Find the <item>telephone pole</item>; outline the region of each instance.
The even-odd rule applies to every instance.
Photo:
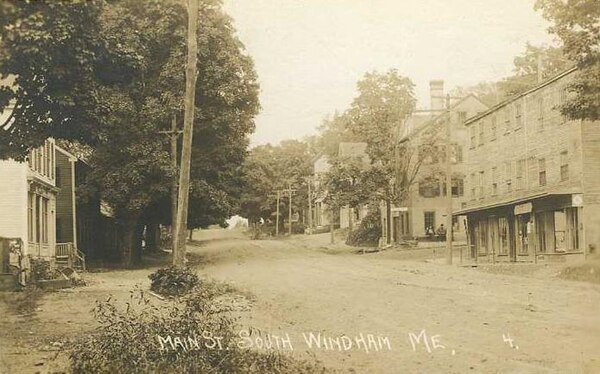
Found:
[[[311,187],[312,181],[311,177],[307,177],[308,193],[308,220],[309,234],[312,233],[312,204]]]
[[[171,131],[159,131],[159,133],[167,135],[170,137],[170,143],[171,147],[170,154],[173,173],[171,188],[171,211],[172,215],[171,222],[172,248],[175,248],[175,242],[176,240],[175,231],[177,212],[178,195],[177,152],[177,144],[178,136],[184,131],[180,130],[177,130],[176,114],[173,113],[171,124]]]
[[[184,119],[182,149],[181,163],[179,181],[178,205],[177,210],[175,232],[175,245],[173,249],[173,264],[176,266],[184,266],[185,262],[185,251],[189,195],[191,152],[192,144],[197,70],[197,34],[198,0],[188,0],[187,60],[186,69],[186,82],[184,104]]]
[[[279,214],[280,206],[279,208],[280,202],[280,195],[281,191],[279,189],[277,192],[277,196],[276,215],[276,236],[278,236],[279,230]]]
[[[446,229],[446,264],[451,265],[453,260],[452,258],[453,254],[452,239],[453,234],[452,219],[452,162],[451,158],[452,154],[451,129],[450,102],[450,97],[447,95],[446,102],[446,168],[446,202],[447,206]]]
[[[289,224],[288,231],[288,235],[291,236],[292,232],[292,192],[291,185],[288,181],[289,205],[288,224]]]

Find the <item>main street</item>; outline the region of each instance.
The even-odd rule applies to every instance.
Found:
[[[488,269],[497,272],[503,269],[520,275],[494,274],[476,269],[432,263],[432,251],[424,249],[408,251],[393,250],[369,254],[356,254],[354,249],[328,246],[328,236],[312,237],[301,236],[297,239],[250,241],[225,231],[203,232],[212,240],[190,250],[191,258],[202,263],[200,272],[210,277],[228,282],[254,296],[255,301],[250,313],[244,317],[242,323],[276,336],[289,335],[296,354],[311,353],[330,366],[363,373],[578,373],[600,369],[599,362],[591,362],[600,343],[600,286],[591,284],[566,281],[556,278],[559,266],[515,265]],[[330,337],[370,335],[389,338],[392,350],[357,349],[356,344],[349,350],[334,347],[308,348],[303,333]],[[428,344],[423,342],[427,334]]]
[[[313,355],[329,367],[359,373],[598,373],[600,362],[594,361],[600,341],[600,285],[562,280],[556,277],[561,265],[500,265],[475,268],[444,265],[433,260],[433,251],[428,249],[403,250],[393,249],[377,253],[361,254],[355,249],[342,244],[328,245],[329,235],[299,236],[278,240],[249,240],[242,232],[230,230],[203,230],[195,233],[194,241],[188,247],[188,258],[201,276],[227,282],[239,291],[236,303],[242,302],[245,306],[238,311],[240,332],[250,327],[261,331],[262,335],[252,334],[254,348],[269,337],[289,339],[290,343],[281,345],[284,352],[302,357]],[[31,317],[16,314],[1,303],[3,319],[0,325],[0,372],[24,372],[66,370],[67,361],[64,356],[55,359],[56,345],[65,345],[68,340],[91,331],[95,325],[90,311],[96,300],[105,300],[108,296],[125,301],[136,283],[146,290],[149,284],[147,276],[155,270],[155,266],[136,270],[108,270],[83,275],[88,285],[63,292],[45,293]]]

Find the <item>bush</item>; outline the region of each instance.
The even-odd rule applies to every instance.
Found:
[[[304,224],[299,222],[295,222],[293,223],[292,224],[292,234],[304,234],[306,231],[307,227],[308,226]]]
[[[195,287],[199,282],[198,277],[192,269],[188,268],[182,268],[174,266],[171,266],[167,268],[162,268],[153,273],[148,276],[151,281],[151,290],[159,294],[167,296],[180,296],[185,294]]]
[[[361,222],[357,229],[349,233],[346,242],[346,244],[353,246],[371,246],[375,247],[378,246],[381,235],[381,228],[380,215],[378,211],[371,211]]]
[[[61,277],[60,272],[54,269],[52,269],[50,261],[40,258],[30,258],[31,274],[33,281],[45,280],[49,280],[56,279]]]
[[[317,363],[295,360],[276,351],[266,353],[241,348],[237,345],[239,336],[234,332],[234,322],[228,315],[228,310],[215,300],[221,293],[213,287],[211,283],[205,283],[195,288],[193,292],[173,302],[164,303],[146,298],[142,290],[133,291],[125,308],[118,308],[113,300],[98,302],[95,309],[95,316],[99,326],[96,332],[79,340],[73,345],[70,356],[73,373],[212,373],[216,374],[259,373],[326,373],[326,369]],[[185,350],[181,344],[176,350],[165,340],[169,337],[182,339],[194,336],[200,344],[189,346]],[[211,337],[220,337],[222,349],[208,347],[215,343],[205,338],[209,333]],[[163,345],[157,337],[162,337]]]

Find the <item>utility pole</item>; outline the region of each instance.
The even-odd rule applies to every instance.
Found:
[[[446,99],[446,173],[446,202],[447,206],[446,229],[446,247],[447,251],[446,256],[446,264],[451,265],[453,253],[452,242],[453,231],[452,222],[452,162],[451,158],[452,154],[451,129],[450,102],[450,98],[449,95]]]
[[[279,214],[280,206],[279,208],[280,202],[280,195],[281,191],[279,189],[277,192],[277,196],[276,215],[276,236],[278,236],[279,230]]]
[[[176,244],[175,228],[176,224],[178,196],[178,189],[177,158],[177,145],[178,135],[182,133],[182,130],[177,130],[176,114],[173,113],[171,124],[171,131],[158,131],[162,134],[169,135],[171,148],[170,152],[171,162],[171,166],[174,173],[172,178],[171,191],[171,211],[172,215],[171,222],[172,248],[175,248]]]
[[[308,193],[308,221],[309,233],[312,233],[312,204],[311,187],[312,181],[311,177],[307,177]]]
[[[175,231],[176,243],[173,249],[173,264],[176,266],[184,266],[185,262],[186,235],[189,197],[190,171],[195,101],[195,97],[197,70],[197,34],[198,0],[188,0],[188,19],[186,80],[184,108],[184,120],[181,165],[179,179],[178,205],[177,210]]]
[[[288,223],[289,224],[288,231],[288,235],[291,236],[292,232],[292,191],[290,183],[288,181],[289,204]]]

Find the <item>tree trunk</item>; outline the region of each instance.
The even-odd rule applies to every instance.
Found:
[[[194,229],[190,229],[189,232],[189,241],[192,241],[193,237],[193,233]]]
[[[353,207],[352,209],[349,205],[348,210],[348,223],[349,231],[352,231],[353,229]]]
[[[386,200],[386,218],[387,216],[386,223],[386,244],[391,244],[392,225],[391,202],[388,198],[388,200]]]
[[[150,223],[146,225],[146,250],[151,252],[155,252],[159,250],[160,236],[160,232],[158,224],[154,223]]]
[[[137,253],[139,245],[138,222],[138,217],[134,215],[132,216],[127,216],[119,231],[119,244],[122,260],[123,267],[132,267],[138,263]]]

